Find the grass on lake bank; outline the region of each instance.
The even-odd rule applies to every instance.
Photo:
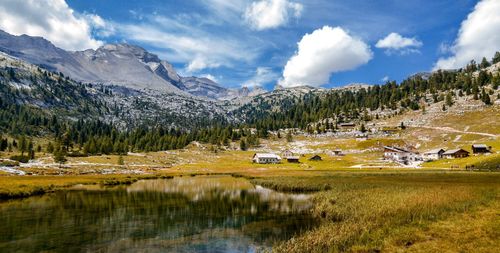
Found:
[[[500,174],[496,173],[438,172],[427,172],[425,173],[355,173],[313,177],[291,177],[259,178],[253,179],[254,183],[276,189],[297,191],[301,190],[320,191],[313,196],[314,206],[312,212],[323,220],[320,226],[286,242],[276,245],[274,252],[394,252],[408,251],[427,252],[438,251],[461,252],[492,252],[500,246],[497,238],[500,227],[498,220],[499,210]],[[465,229],[461,216],[469,220]],[[466,244],[457,242],[465,238],[469,239]],[[465,235],[459,231],[465,230],[472,233]],[[446,231],[447,235],[436,234],[440,231]],[[427,249],[424,245],[428,245],[435,250]],[[487,217],[477,217],[484,213]]]
[[[77,176],[0,176],[0,199],[6,199],[27,197],[63,189],[72,186],[79,184],[101,184],[106,185],[129,184],[141,179],[154,178],[158,176],[150,175],[79,175]]]

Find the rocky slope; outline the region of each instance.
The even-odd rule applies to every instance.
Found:
[[[31,107],[40,109],[50,115],[54,115],[75,120],[80,119],[97,119],[107,122],[112,122],[122,128],[131,128],[141,125],[154,126],[158,125],[187,128],[206,125],[215,122],[226,122],[235,120],[229,110],[229,106],[214,101],[192,96],[188,94],[160,92],[153,89],[134,89],[123,86],[82,83],[56,73],[49,72],[37,66],[0,52],[0,102],[7,104],[27,105]]]
[[[185,95],[189,94],[212,99],[228,96],[229,90],[206,78],[188,77],[186,78],[179,76],[172,65],[166,61],[140,47],[123,43],[119,44],[108,44],[101,47],[96,50],[90,49],[83,51],[70,52],[59,48],[43,38],[24,35],[16,36],[9,34],[0,30],[0,51],[41,67],[53,72],[60,72],[77,81],[89,83],[121,86],[138,90],[146,89],[155,90],[167,93],[173,93]]]

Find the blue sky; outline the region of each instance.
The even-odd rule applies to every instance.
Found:
[[[169,1],[153,0],[133,1],[107,0],[40,0],[59,3],[74,11],[68,14],[88,25],[88,44],[66,45],[66,49],[80,50],[87,45],[95,47],[104,43],[125,42],[139,45],[172,63],[181,75],[210,76],[225,87],[233,87],[261,85],[270,90],[278,83],[288,86],[303,84],[326,87],[333,87],[358,82],[375,84],[390,80],[400,81],[412,74],[433,69],[439,60],[444,60],[437,66],[456,67],[464,61],[456,59],[467,57],[478,58],[481,53],[489,53],[498,49],[491,45],[481,45],[484,50],[471,53],[467,45],[483,42],[472,42],[460,34],[460,29],[470,13],[477,12],[477,21],[487,12],[498,7],[496,0],[484,0],[482,13],[476,0],[406,0],[386,0],[382,1],[360,0],[345,1],[337,0],[192,0],[188,1],[178,0]],[[471,25],[490,27],[482,33],[500,31],[498,20],[492,19],[491,23],[483,24],[470,20]],[[15,27],[2,26],[0,17],[0,29],[23,31]],[[297,49],[300,41],[301,49]]]

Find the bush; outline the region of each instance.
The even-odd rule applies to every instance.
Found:
[[[20,162],[21,163],[25,163],[29,162],[30,159],[29,156],[19,155],[14,155],[16,156],[11,156],[10,159],[16,161]]]
[[[14,160],[4,160],[0,161],[0,166],[4,166],[9,167],[19,166],[19,162]]]

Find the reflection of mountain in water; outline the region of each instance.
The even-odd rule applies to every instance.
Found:
[[[201,201],[214,198],[213,194],[220,195],[235,200],[241,199],[241,195],[258,195],[258,201],[268,203],[270,209],[275,211],[286,212],[297,212],[304,211],[310,208],[309,196],[305,194],[289,194],[277,192],[260,186],[255,186],[245,179],[241,178],[235,178],[227,176],[217,177],[177,177],[171,180],[146,180],[140,181],[127,188],[127,192],[139,192],[150,191],[168,193],[181,193],[192,201]]]
[[[0,205],[0,215],[6,219],[0,226],[0,247],[10,252],[18,250],[35,252],[49,250],[69,252],[88,251],[114,252],[141,251],[153,252],[160,251],[189,252],[240,251],[247,252],[253,249],[270,246],[274,241],[287,239],[298,232],[314,225],[316,221],[303,212],[310,205],[305,197],[301,196],[278,193],[259,187],[254,187],[245,180],[228,177],[220,178],[194,177],[181,179],[140,181],[126,188],[118,188],[111,190],[67,191]]]

